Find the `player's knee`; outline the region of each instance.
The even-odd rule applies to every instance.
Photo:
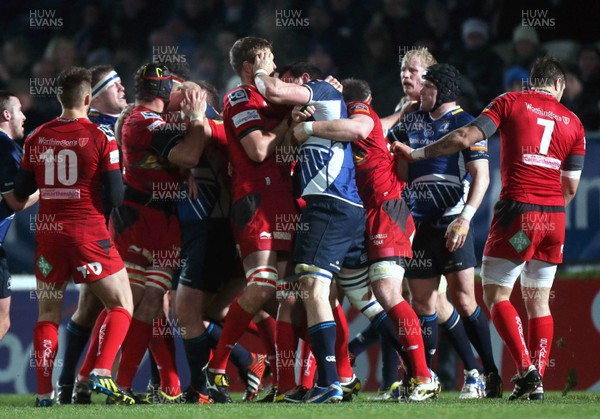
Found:
[[[179,322],[182,326],[189,324],[195,319],[200,318],[201,312],[197,308],[196,304],[191,304],[184,300],[179,299],[177,302],[175,314]]]
[[[338,282],[343,289],[346,296],[352,305],[370,319],[382,311],[383,309],[373,294],[370,288],[368,271],[366,268],[363,270],[357,271],[350,274],[340,273],[337,277]]]
[[[301,287],[300,286],[301,291],[306,293],[308,299],[329,299],[329,289],[333,276],[331,272],[312,265],[304,264],[298,264],[295,269],[295,273],[299,275]]]
[[[550,308],[548,300],[536,299],[525,300],[525,305],[527,313],[529,318],[543,317],[544,316],[550,315]]]
[[[435,301],[429,300],[431,299],[418,300],[413,296],[411,303],[414,310],[418,315],[424,315],[431,314],[439,310]]]
[[[129,294],[129,298],[125,298],[121,299],[119,306],[126,310],[127,311],[132,315],[134,311],[134,306],[133,301],[131,297],[131,294]]]
[[[94,302],[86,304],[82,301],[79,305],[75,313],[73,314],[72,319],[77,324],[88,327],[93,327],[100,310],[98,310],[98,306]]]
[[[370,282],[373,283],[387,279],[397,279],[401,280],[404,275],[404,269],[399,264],[394,261],[380,261],[374,263],[369,266],[369,270],[368,274]]]
[[[495,303],[494,298],[490,291],[484,287],[483,294],[483,299],[484,303],[490,313]]]
[[[132,288],[139,288],[144,289],[146,282],[146,270],[143,266],[131,263],[132,262],[124,262],[125,267],[128,278]]]
[[[248,285],[254,285],[260,287],[268,287],[276,290],[276,286],[278,279],[278,272],[276,267],[272,266],[258,266],[248,270],[245,274],[246,276]]]
[[[472,296],[467,292],[460,291],[456,291],[452,293],[452,304],[461,317],[466,317],[470,316],[473,312],[476,306],[476,302],[473,296]]]

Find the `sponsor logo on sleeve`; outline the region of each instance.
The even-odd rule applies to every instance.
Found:
[[[109,153],[110,163],[111,164],[115,164],[119,162],[119,154],[118,150],[114,150]]]
[[[488,148],[487,141],[485,138],[484,140],[475,143],[469,148],[473,151],[488,151]]]
[[[149,119],[160,118],[160,115],[154,112],[142,111],[141,114],[144,118],[145,119]]]
[[[232,107],[240,103],[249,101],[249,99],[247,93],[244,89],[239,89],[234,91],[229,94],[228,99]]]
[[[237,128],[246,123],[253,120],[257,120],[260,121],[261,119],[260,115],[259,115],[258,111],[254,110],[248,110],[240,113],[236,115],[234,115],[232,119],[235,127]]]
[[[357,104],[353,104],[349,109],[349,111],[355,112],[359,112],[367,114],[370,114],[370,110],[369,110],[368,106],[362,103],[355,103]]]
[[[99,125],[97,128],[105,134],[109,141],[115,140],[113,129],[110,126],[106,125]],[[82,148],[85,144],[82,145],[80,141],[80,146],[82,146]]]

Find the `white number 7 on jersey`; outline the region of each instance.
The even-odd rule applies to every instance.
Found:
[[[550,120],[539,118],[537,118],[537,124],[544,126],[544,131],[541,138],[540,147],[539,153],[543,155],[547,155],[549,148],[550,143],[555,124],[555,120]]]

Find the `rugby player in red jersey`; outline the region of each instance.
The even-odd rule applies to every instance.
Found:
[[[401,265],[404,258],[410,258],[412,254],[410,237],[414,231],[414,224],[408,208],[400,196],[406,184],[397,176],[396,160],[389,152],[380,119],[370,105],[371,93],[367,83],[361,80],[349,79],[342,82],[344,98],[348,107],[348,119],[338,119],[331,121],[315,121],[312,125],[313,134],[321,137],[339,141],[352,141],[357,186],[367,212],[366,234],[369,265],[369,280],[376,298],[393,321],[395,334],[402,344],[396,346],[398,351],[406,347],[411,370],[413,375],[407,400],[418,402],[433,397],[439,392],[438,382],[433,379],[427,366],[420,324],[414,311],[402,296],[402,279],[405,271]],[[294,131],[295,136],[300,142],[306,138],[304,124],[299,124]]]
[[[131,322],[132,298],[123,262],[111,240],[105,224],[100,188],[103,183],[109,194],[111,204],[116,207],[122,203],[123,187],[116,141],[86,118],[91,99],[91,74],[86,68],[72,67],[60,73],[57,84],[60,90],[58,98],[63,110],[61,116],[39,127],[27,138],[21,168],[16,178],[14,196],[23,201],[39,188],[40,204],[36,228],[37,245],[35,263],[39,308],[38,321],[34,330],[34,355],[38,380],[36,406],[52,406],[52,372],[58,344],[58,326],[61,317],[62,297],[70,276],[77,283],[84,283],[100,298],[106,308],[103,322],[98,330],[95,362],[89,376],[91,388],[123,403],[131,404],[135,401],[121,390],[111,378],[111,367]]]
[[[177,203],[177,211],[180,224],[182,265],[176,293],[171,292],[171,304],[174,309],[179,328],[185,331],[182,340],[190,370],[190,385],[187,390],[185,399],[187,403],[208,403],[212,401],[208,396],[203,369],[209,361],[211,349],[216,347],[223,330],[218,321],[224,319],[224,312],[245,285],[245,280],[234,274],[241,271],[241,264],[237,256],[229,218],[230,202],[230,182],[227,173],[228,160],[227,140],[223,123],[217,111],[219,99],[216,89],[207,82],[187,82],[174,86],[169,107],[174,109],[184,98],[184,92],[189,89],[201,92],[202,101],[205,94],[207,105],[202,122],[205,137],[209,140],[196,163],[185,161],[195,157],[189,155],[171,156],[171,162],[181,165],[195,164],[187,181],[181,188],[191,192],[184,195]],[[265,365],[265,356],[251,353],[237,343],[232,352],[231,358],[246,383],[245,400],[255,400]]]
[[[289,127],[288,116],[290,108],[286,106],[273,106],[262,97],[254,84],[253,64],[258,53],[273,49],[268,41],[260,38],[246,37],[236,41],[230,51],[230,62],[235,72],[240,76],[242,85],[231,90],[224,97],[223,119],[228,140],[229,155],[232,171],[233,200],[231,214],[234,235],[242,260],[248,285],[229,309],[220,341],[206,369],[208,392],[216,402],[232,402],[228,393],[229,381],[225,371],[232,348],[246,330],[253,317],[269,302],[275,303],[276,285],[279,277],[284,277],[290,252],[293,246],[293,231],[278,231],[278,219],[294,219],[297,213],[296,203],[293,196],[290,165],[278,163],[275,155],[276,147],[282,142]]]
[[[129,276],[135,307],[130,330],[123,344],[123,352],[116,381],[125,389],[130,391],[132,381],[143,356],[151,340],[154,320],[163,316],[163,296],[170,289],[173,270],[179,260],[179,225],[175,212],[175,202],[180,186],[180,168],[170,163],[177,156],[188,155],[190,163],[199,158],[203,144],[203,128],[200,121],[203,117],[199,92],[186,92],[181,108],[188,121],[184,127],[168,125],[161,115],[169,101],[172,87],[172,79],[168,68],[154,64],[145,64],[136,73],[136,103],[122,126],[121,139],[125,188],[124,204],[112,212],[109,227],[117,248],[122,256]],[[171,352],[161,339],[153,339],[150,348],[157,363],[161,377],[160,399],[172,402],[180,401],[181,392],[179,380]]]
[[[484,299],[491,312],[494,324],[516,363],[517,375],[512,379],[516,386],[508,400],[514,400],[526,395],[531,399],[543,399],[542,378],[549,358],[553,335],[553,320],[549,306],[549,296],[558,264],[562,262],[566,223],[565,208],[574,198],[583,166],[585,151],[584,129],[578,117],[559,103],[565,87],[565,73],[559,61],[551,57],[543,57],[534,63],[530,76],[530,90],[503,94],[494,99],[473,122],[448,134],[435,143],[416,150],[396,142],[393,150],[410,161],[453,154],[500,131],[502,189],[485,247],[481,273],[484,287]],[[528,338],[526,343],[521,319],[509,299],[515,282],[520,275],[524,302],[528,315]]]
[[[103,307],[101,302],[86,286],[81,287],[77,308],[66,328],[65,356],[62,370],[58,380],[57,395],[57,404],[89,404],[91,395],[86,386],[74,387],[77,366],[91,334],[95,322]],[[110,65],[100,65],[89,69],[92,75],[92,98],[88,117],[93,124],[98,124],[105,132],[109,138],[114,137],[114,125],[120,112],[126,107],[125,90],[118,75]],[[104,210],[107,223],[109,214],[112,208],[104,197],[108,194],[103,190]]]

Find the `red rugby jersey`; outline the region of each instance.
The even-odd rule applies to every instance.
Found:
[[[256,130],[273,130],[290,111],[289,106],[280,106],[269,104],[253,85],[243,85],[230,90],[224,97],[223,120],[228,141],[229,155],[232,170],[233,202],[251,193],[270,191],[275,192],[286,191],[291,192],[292,188],[290,163],[277,158],[277,153],[274,153],[261,163],[254,162],[249,158],[240,141],[249,133]]]
[[[122,129],[123,175],[126,184],[141,192],[151,195],[158,190],[164,196],[170,196],[170,193],[174,194],[179,190],[180,172],[178,167],[168,162],[166,158],[159,156],[152,147],[151,140],[156,131],[170,129],[174,136],[178,132],[185,136],[185,123],[175,118],[167,124],[162,115],[142,106],[136,106],[124,123]]]
[[[388,143],[384,134],[380,119],[376,113],[369,104],[357,101],[348,104],[348,117],[354,114],[359,114],[367,116],[374,120],[374,128],[366,139],[352,142],[352,147],[356,171],[356,181],[360,197],[366,206],[378,205],[383,201],[400,198],[402,191],[407,184],[399,178],[395,159],[388,149]]]
[[[502,187],[500,199],[512,199],[520,202],[552,206],[564,206],[560,176],[561,168],[568,155],[585,155],[585,138],[582,124],[577,116],[557,101],[550,93],[535,91],[506,93],[494,99],[481,113],[492,119],[500,131],[501,147],[501,171]]]
[[[108,239],[109,235],[106,227],[101,196],[101,174],[107,171],[120,170],[118,146],[112,135],[108,137],[106,131],[86,118],[76,119],[57,118],[38,127],[27,139],[24,146],[24,156],[20,166],[25,170],[33,172],[40,194],[39,210],[36,220],[36,238],[39,243],[55,245],[68,246]]]

